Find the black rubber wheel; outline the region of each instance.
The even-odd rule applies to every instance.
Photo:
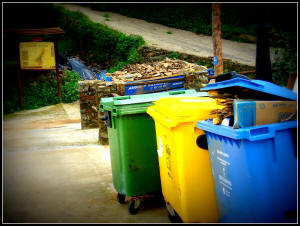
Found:
[[[125,201],[126,196],[122,194],[118,193],[117,196],[117,198],[118,202],[122,204],[126,202]]]
[[[136,214],[138,212],[141,202],[141,200],[131,199],[129,203],[128,210],[130,214]]]
[[[175,216],[173,216],[169,213],[168,212],[168,217],[171,222],[174,223],[182,223],[182,221],[178,214],[176,212]]]
[[[168,216],[169,220],[173,223],[182,223],[182,220],[175,210],[168,204],[166,205],[168,212]],[[168,209],[170,208],[171,210]]]

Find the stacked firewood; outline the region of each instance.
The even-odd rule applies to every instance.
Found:
[[[227,97],[230,97],[225,95],[221,96],[215,96],[216,99],[217,97],[216,101],[218,105],[224,106],[224,108],[220,109],[215,109],[211,111],[211,114],[215,114],[216,116],[217,117],[213,119],[213,124],[217,124],[217,125],[221,124],[224,119],[226,118],[233,117],[234,112],[233,111],[233,107],[234,99],[230,98]],[[218,98],[223,98],[226,97],[225,99],[220,99]],[[235,96],[236,99],[239,99],[237,98],[239,97]]]
[[[198,72],[207,73],[207,69],[205,66],[201,66],[196,64],[186,62],[186,61],[175,59],[166,58],[165,60],[157,62],[146,63],[142,64],[127,64],[122,70],[111,73],[107,73],[106,75],[111,77],[113,81],[124,81],[124,82],[155,78],[164,77],[168,77],[187,74],[188,73],[193,73]]]

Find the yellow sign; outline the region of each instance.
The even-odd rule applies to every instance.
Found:
[[[25,70],[28,69],[55,69],[56,67],[55,60],[55,56],[54,43],[52,42],[20,42],[19,44],[20,56],[20,63],[21,69]]]

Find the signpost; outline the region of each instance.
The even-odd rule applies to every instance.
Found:
[[[20,58],[20,69],[22,70],[33,69],[52,70],[56,68],[55,57],[54,43],[52,42],[20,42],[19,44]]]
[[[55,70],[58,88],[58,96],[60,100],[62,100],[61,91],[61,87],[59,74],[57,61],[58,61],[57,39],[53,42],[44,42],[41,36],[46,35],[55,35],[65,33],[62,29],[58,27],[54,28],[30,29],[16,29],[15,32],[19,35],[29,35],[34,36],[31,42],[19,42],[17,57],[17,62],[18,66],[17,71],[18,78],[19,98],[21,109],[23,109],[22,83],[21,74],[21,70]]]

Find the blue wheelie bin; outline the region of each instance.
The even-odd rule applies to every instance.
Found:
[[[205,132],[207,138],[209,154],[215,188],[217,204],[220,222],[248,223],[253,222],[274,223],[291,222],[295,222],[297,210],[297,155],[294,135],[297,125],[297,121],[290,121],[238,129],[233,129],[232,127],[220,125],[213,125],[211,121],[199,121],[197,127]]]
[[[235,129],[233,127],[224,125],[214,125],[211,120],[206,120],[197,122],[197,128],[205,132],[209,153],[216,195],[217,207],[220,222],[233,223],[291,223],[297,221],[297,120],[295,120],[248,127]],[[213,90],[226,89],[234,86],[239,89],[250,89],[260,96],[273,96],[274,99],[297,100],[297,94],[291,91],[265,81],[236,79],[226,81],[213,84],[209,84],[206,88],[202,89],[206,91]]]

